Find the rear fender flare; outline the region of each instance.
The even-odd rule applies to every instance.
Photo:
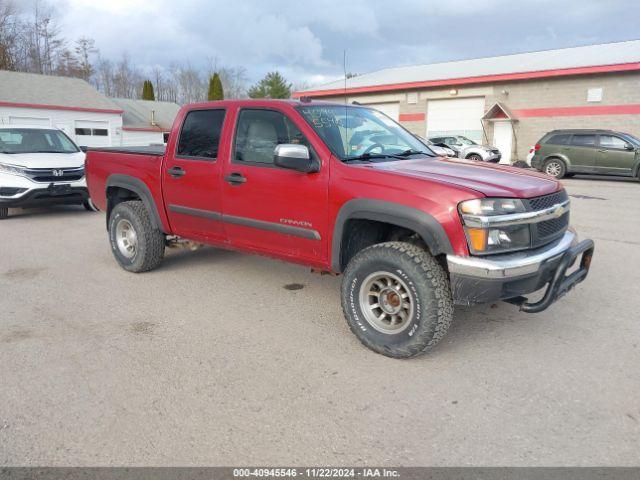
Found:
[[[334,227],[331,250],[331,267],[334,272],[341,272],[341,253],[343,232],[347,221],[353,219],[363,219],[383,222],[413,230],[421,237],[433,255],[454,253],[449,239],[442,225],[431,215],[421,210],[391,202],[367,199],[355,199],[345,203],[339,210]]]
[[[157,209],[156,203],[147,185],[140,179],[128,175],[114,174],[108,177],[106,184],[106,191],[111,187],[119,187],[133,192],[139,196],[151,216],[151,220],[154,226],[163,233],[168,233],[164,226]],[[107,212],[107,226],[109,219],[109,214],[112,208],[108,203]]]

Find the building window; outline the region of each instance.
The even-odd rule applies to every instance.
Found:
[[[587,90],[587,102],[601,102],[603,97],[603,88],[591,88]]]
[[[76,128],[75,130],[75,134],[79,136],[108,136],[108,129],[102,129],[80,128]]]

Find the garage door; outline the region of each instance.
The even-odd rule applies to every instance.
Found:
[[[22,125],[32,125],[43,126],[50,127],[51,123],[49,118],[39,117],[29,117],[13,116],[9,116],[9,124]]]
[[[105,121],[75,121],[75,138],[78,145],[90,147],[100,147],[111,146],[111,142],[109,130],[109,122]]]
[[[484,114],[484,106],[485,102],[484,97],[476,97],[472,98],[449,99],[443,100],[429,100],[427,106],[427,137],[446,135],[463,135],[479,143],[483,143],[483,135],[481,119]]]
[[[398,122],[399,116],[399,102],[390,102],[388,103],[380,103],[366,104],[367,107],[370,107],[378,110],[394,120]]]

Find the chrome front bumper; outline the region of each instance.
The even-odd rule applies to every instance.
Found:
[[[503,300],[518,304],[522,310],[529,312],[537,312],[545,309],[574,286],[586,278],[594,249],[592,240],[579,241],[575,231],[568,230],[563,237],[538,249],[508,254],[485,257],[465,257],[448,255],[447,260],[454,300],[457,304],[468,305]],[[540,290],[547,285],[547,290],[542,301],[533,304],[529,303],[524,295]],[[565,278],[565,273],[575,262],[579,255],[582,259],[578,270]]]

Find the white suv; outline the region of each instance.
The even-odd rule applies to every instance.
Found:
[[[0,219],[8,217],[8,208],[30,207],[51,204],[82,204],[89,210],[96,210],[89,198],[84,173],[85,155],[69,137],[60,130],[48,127],[34,126],[0,125]]]

